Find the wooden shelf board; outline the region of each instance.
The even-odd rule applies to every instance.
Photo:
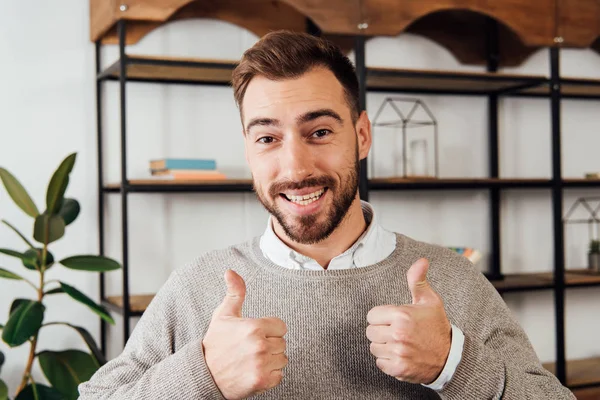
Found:
[[[144,191],[151,191],[152,187],[158,190],[164,189],[169,190],[176,187],[181,187],[191,189],[197,188],[199,191],[212,189],[217,190],[223,189],[224,190],[235,188],[247,190],[251,190],[252,186],[252,180],[248,179],[205,180],[183,180],[151,179],[134,179],[129,181],[129,185],[130,190],[135,191],[140,189],[144,189]],[[105,184],[105,189],[111,191],[119,191],[121,187],[121,183],[111,183],[106,185]]]
[[[577,389],[573,390],[574,395],[576,396],[577,400],[596,400],[600,399],[600,382],[598,383],[599,387],[594,387],[582,389]]]
[[[567,386],[576,386],[591,385],[596,383],[600,383],[600,357],[591,358],[567,361],[566,371],[567,373]],[[555,363],[547,363],[543,367],[555,374],[555,370],[556,372]]]
[[[539,273],[515,274],[509,274],[505,275],[503,280],[491,281],[494,286],[500,292],[516,291],[534,289],[551,289],[554,285],[553,272],[541,272]],[[567,287],[590,286],[600,286],[600,273],[595,273],[585,269],[568,269],[565,273],[565,284]]]
[[[372,90],[427,90],[433,92],[440,91],[474,93],[483,93],[508,90],[529,84],[534,85],[542,85],[547,79],[543,76],[479,72],[460,72],[400,69],[373,67],[367,69],[367,89]]]
[[[600,79],[578,79],[565,77],[561,79],[561,94],[568,97],[600,97]],[[522,94],[526,94],[549,95],[550,93],[549,87],[547,83],[543,84],[543,85],[522,90]]]
[[[479,94],[517,89],[520,94],[549,96],[548,78],[540,75],[523,75],[499,73],[443,71],[371,67],[367,69],[367,90],[424,91],[434,93],[470,93]],[[229,85],[231,80],[231,73],[237,64],[238,60],[225,60],[137,55],[128,55],[127,75],[129,79],[147,81],[199,82]],[[600,79],[584,79],[564,78],[561,85],[563,95],[573,97],[600,97]],[[120,59],[105,70],[100,76],[113,79],[119,79]]]
[[[552,272],[546,273],[511,274],[504,275],[504,279],[491,281],[494,287],[500,292],[516,291],[528,289],[549,289],[553,287],[553,281]]]
[[[535,188],[548,188],[552,185],[550,179],[542,179],[496,178],[430,178],[420,179],[397,177],[388,177],[384,178],[376,178],[370,179],[368,185],[371,190],[389,190],[414,188],[419,189],[460,189],[479,188],[484,189],[494,187],[504,187],[508,188],[512,187]]]
[[[141,314],[145,311],[154,297],[154,294],[146,294],[142,295],[133,295],[129,297],[130,301],[130,309],[132,312]],[[109,303],[119,308],[123,308],[123,296],[110,296],[105,300]]]
[[[232,71],[238,63],[236,61],[228,60],[198,59],[175,57],[160,57],[150,56],[128,55],[129,60],[127,64],[127,79],[168,81],[198,82],[223,84],[226,85],[230,84]],[[101,75],[114,79],[118,79],[120,75],[120,59],[105,70]]]

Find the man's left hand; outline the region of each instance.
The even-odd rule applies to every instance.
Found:
[[[407,274],[408,283],[412,296],[412,305],[385,305],[375,307],[369,311],[367,318],[369,325],[366,331],[366,336],[371,342],[370,351],[376,358],[376,365],[385,373],[403,381],[420,384],[430,384],[439,376],[445,365],[451,347],[451,325],[447,318],[441,297],[431,288],[426,277],[429,266],[427,259],[420,259],[411,266]]]

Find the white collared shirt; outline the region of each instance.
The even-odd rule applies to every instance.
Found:
[[[330,261],[327,270],[333,270],[359,268],[377,263],[385,259],[395,250],[396,242],[396,237],[394,233],[385,229],[378,223],[373,207],[365,201],[361,201],[362,210],[368,227],[365,231],[350,248]],[[260,247],[265,257],[281,267],[293,269],[308,270],[323,270],[322,266],[313,259],[297,252],[289,247],[275,234],[272,224],[272,217],[269,216],[267,227],[260,239]],[[438,378],[431,384],[423,386],[439,391],[451,380],[461,360],[464,343],[464,335],[460,329],[452,325],[452,337],[450,351],[446,364]]]

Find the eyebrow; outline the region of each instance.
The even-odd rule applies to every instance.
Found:
[[[323,117],[329,117],[334,119],[343,126],[343,120],[338,113],[331,109],[320,109],[314,110],[301,115],[296,118],[296,124],[303,124],[317,119]],[[262,118],[258,117],[251,120],[248,124],[246,128],[246,132],[249,132],[252,127],[259,126],[280,126],[280,121],[276,119],[270,118]]]
[[[338,113],[331,109],[320,109],[318,110],[310,111],[296,118],[297,124],[301,124],[315,120],[322,117],[329,117],[334,119],[343,126],[343,121]]]

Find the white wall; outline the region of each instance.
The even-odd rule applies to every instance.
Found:
[[[79,152],[67,195],[80,199],[83,209],[78,221],[69,227],[65,237],[50,248],[57,258],[75,254],[97,252],[94,48],[88,39],[88,2],[63,0],[60,7],[37,0],[35,7],[21,2],[4,2],[0,20],[0,76],[4,77],[0,94],[0,165],[15,173],[42,209],[47,181],[60,161],[70,152]],[[158,289],[171,271],[200,253],[250,238],[263,232],[267,215],[251,194],[133,194],[130,199],[130,237],[131,287],[133,293],[151,293]],[[219,168],[233,177],[250,177],[244,160],[239,119],[230,88],[132,84],[128,86],[128,177],[147,177],[147,160],[167,156],[216,157]],[[446,245],[471,246],[489,253],[487,193],[483,192],[436,192],[372,193],[372,201],[384,226],[420,239]],[[550,194],[548,190],[513,190],[502,195],[503,269],[507,272],[549,271],[552,267],[552,231]],[[484,98],[421,96],[439,120],[441,176],[448,177],[487,175],[486,103]],[[501,102],[501,174],[506,177],[550,177],[549,100],[506,99]],[[258,38],[237,27],[222,22],[202,20],[177,22],[155,31],[129,49],[128,53],[235,59]],[[574,177],[600,168],[595,149],[600,145],[598,102],[568,101],[563,104],[564,176]],[[423,38],[407,35],[396,38],[376,38],[367,43],[367,65],[437,69],[478,70],[482,68],[459,65],[446,50]],[[593,333],[600,328],[600,292],[593,288],[567,292],[567,354],[571,359],[600,354],[600,346]],[[506,301],[524,327],[542,361],[554,360],[554,325],[552,293],[507,294]],[[105,150],[106,181],[119,179],[118,99],[116,83],[106,84]],[[65,320],[84,326],[99,338],[99,320],[91,311],[58,295],[47,301],[46,321]],[[564,75],[600,77],[600,56],[589,51],[565,50],[562,61]],[[107,196],[107,251],[112,257],[120,258],[120,204],[118,194]],[[42,333],[39,349],[84,348],[76,334],[56,326]],[[49,276],[70,282],[92,297],[98,299],[98,277],[54,267]],[[4,343],[0,346],[8,357],[2,375],[14,392],[26,359],[27,346],[8,351]],[[0,217],[31,233],[31,220],[12,204],[4,190],[0,190]],[[5,322],[12,299],[30,292],[25,284],[2,280],[0,294],[0,320]],[[567,267],[585,265],[585,232],[568,232]],[[548,74],[548,51],[540,51],[512,72]],[[0,247],[23,249],[20,240],[0,225]],[[120,330],[111,328],[109,355],[114,357],[122,346]],[[366,104],[371,117],[386,95],[369,93]],[[9,258],[1,257],[0,266],[34,277]],[[110,295],[120,293],[119,273],[113,273],[108,282]],[[578,196],[598,194],[594,191],[568,190],[565,208]],[[115,47],[103,51],[104,65],[116,60]],[[44,381],[36,365],[35,378]],[[122,321],[116,314],[118,328]]]

